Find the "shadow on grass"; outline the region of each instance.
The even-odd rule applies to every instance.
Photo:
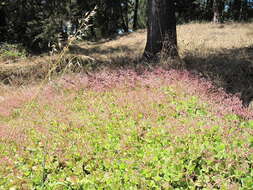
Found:
[[[122,52],[128,53],[126,52],[132,52],[132,51],[129,47],[125,46],[109,47],[105,49],[106,48],[102,48],[99,46],[92,47],[86,48],[81,47],[77,45],[73,45],[69,48],[69,52],[72,54],[80,54],[90,56],[93,54],[101,54],[103,55],[108,54],[112,54]]]
[[[227,93],[231,93],[239,96],[245,105],[249,104],[253,98],[253,44],[252,46],[238,49],[230,49],[214,50],[212,49],[205,55],[200,52],[193,50],[184,55],[183,59],[186,63],[186,69],[192,73],[199,75],[213,82],[215,86],[223,88]],[[131,68],[136,69],[136,65],[141,65],[145,68],[145,64],[139,64],[142,62],[139,55],[132,49],[127,46],[107,47],[109,48],[97,46],[87,48],[74,45],[69,49],[70,56],[63,59],[61,66],[56,73],[61,73],[61,71],[69,62],[74,60],[73,72],[87,71],[85,70],[96,71],[105,68],[113,69],[126,68]],[[22,84],[34,77],[43,80],[47,73],[47,71],[50,67],[45,66],[48,64],[42,64],[44,69],[41,66],[33,68],[31,73],[30,71],[17,73],[7,73],[6,75],[2,74],[3,77],[0,77],[0,80],[9,82],[7,81],[12,81],[11,77],[16,78],[22,78],[20,84]],[[89,56],[95,59],[95,62],[84,57]],[[106,57],[106,59],[99,58],[99,56]]]
[[[223,49],[217,53],[209,54],[206,56],[192,52],[185,55],[184,60],[186,63],[187,70],[193,73],[195,73],[212,81],[217,87],[222,88],[228,93],[231,93],[239,96],[243,100],[244,105],[248,105],[253,98],[253,44],[251,47],[247,47],[238,49]],[[209,52],[215,52],[214,50]]]
[[[131,68],[135,67],[140,61],[138,56],[134,50],[126,46],[120,46],[114,47],[102,48],[98,46],[86,48],[81,47],[77,45],[72,45],[69,49],[68,53],[60,58],[60,60],[56,58],[48,59],[43,59],[38,63],[31,66],[27,65],[22,65],[14,67],[15,65],[7,68],[9,69],[4,69],[0,67],[0,79],[1,83],[8,85],[12,85],[13,84],[18,86],[28,84],[32,81],[37,82],[43,80],[49,76],[56,76],[60,75],[66,72],[85,72],[89,71],[94,72],[106,68],[110,69]],[[51,69],[54,68],[53,72],[49,75],[48,74]]]
[[[124,67],[131,67],[136,64],[140,62],[140,52],[137,51],[138,47],[142,45],[142,41],[138,41],[132,44],[131,43],[132,47],[127,46],[128,42],[121,44],[117,42],[110,45],[114,47],[103,45],[107,42],[112,42],[126,36],[131,35],[131,33],[126,33],[120,36],[116,35],[109,38],[90,43],[81,43],[78,45],[71,45],[66,55],[62,56],[59,54],[51,55],[53,56],[44,55],[37,59],[37,57],[32,61],[33,64],[29,64],[32,63],[28,58],[21,63],[15,64],[11,62],[10,64],[6,65],[0,63],[0,83],[10,85],[14,84],[18,85],[23,85],[31,82],[32,81],[36,82],[39,81],[44,80],[50,70],[54,67],[56,63],[59,64],[55,69],[55,74],[57,75],[61,74],[63,70],[71,65],[70,70],[76,72],[88,70],[96,71],[104,68],[108,68],[116,69]],[[143,30],[140,30],[134,33],[143,33]],[[60,60],[56,57],[61,57]]]
[[[94,58],[94,62],[89,62],[88,64],[91,68],[93,71],[98,70],[103,68],[118,69],[122,67],[132,67],[137,65],[140,61],[140,59],[141,55],[139,55],[132,49],[127,46],[123,46],[111,47],[106,48],[104,47],[102,48],[98,46],[86,48],[81,47],[77,45],[74,45],[70,47],[69,52],[71,55],[77,55],[77,56],[81,55],[90,56],[88,57]],[[87,65],[87,61],[84,59],[82,64],[84,66]]]

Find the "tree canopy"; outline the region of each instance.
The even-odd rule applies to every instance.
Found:
[[[147,24],[147,0],[89,0],[85,1],[79,0],[2,0],[0,4],[0,42],[20,43],[30,50],[40,52],[48,49],[48,44],[57,41],[57,34],[62,31],[65,23],[68,22],[77,29],[80,20],[84,14],[92,10],[97,6],[96,15],[89,21],[91,26],[89,30],[82,37],[86,39],[95,39],[103,37],[107,37],[119,33],[128,32],[134,29],[145,28]],[[175,0],[176,19],[178,24],[196,20],[207,21],[212,21],[215,14],[216,6],[218,13],[218,20],[225,20],[246,21],[253,16],[252,12],[253,2],[249,0]]]

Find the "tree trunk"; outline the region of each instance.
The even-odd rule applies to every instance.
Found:
[[[205,6],[206,10],[206,14],[205,19],[209,21],[211,21],[213,18],[213,0],[207,0],[206,3],[206,8]]]
[[[6,15],[4,10],[5,9],[0,7],[0,42],[4,41],[4,39],[6,36],[6,27],[7,29]]]
[[[121,20],[122,24],[122,27],[124,31],[124,32],[128,32],[129,30],[128,14],[128,0],[123,0],[125,1],[121,1],[123,2],[119,4],[120,10],[120,15],[122,22]],[[123,4],[124,6],[121,5]]]
[[[139,4],[139,0],[136,0],[135,2],[134,17],[133,26],[133,30],[137,30],[138,24],[138,14]]]
[[[125,10],[125,18],[126,22],[125,20],[126,29],[125,32],[129,32],[129,24],[128,13],[129,7],[128,0],[125,1],[125,7],[126,5]]]
[[[240,20],[240,16],[241,4],[241,0],[234,0],[233,3],[232,11],[233,13],[233,18],[235,21],[239,21]]]
[[[148,0],[148,25],[147,40],[146,47],[144,53],[144,58],[149,59],[155,59],[161,57],[161,54],[169,58],[174,58],[178,56],[177,47],[176,23],[174,1],[170,0]]]
[[[5,27],[6,25],[6,17],[4,9],[1,9],[0,7],[0,27]]]
[[[213,3],[213,14],[214,12],[213,21],[215,23],[221,23],[222,21],[222,12],[221,5],[222,7],[221,3],[222,4],[221,0],[214,0]]]
[[[248,1],[246,0],[241,0],[240,16],[240,21],[246,21],[247,19],[247,15],[248,17],[247,13],[248,15]]]
[[[91,37],[92,36],[95,40],[97,38],[96,35],[96,31],[94,25],[94,19],[95,18],[91,17],[89,22],[90,26]]]

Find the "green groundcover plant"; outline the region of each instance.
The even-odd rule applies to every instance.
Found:
[[[0,189],[67,189],[202,189],[253,189],[253,135],[253,125],[252,114],[242,107],[240,102],[236,97],[232,97],[219,90],[211,92],[212,84],[192,76],[186,71],[166,71],[161,68],[141,75],[129,70],[114,72],[102,72],[89,77],[83,75],[65,76],[52,83],[46,85],[36,99],[32,101],[26,101],[8,114],[3,114],[4,110],[0,111]],[[34,92],[33,87],[25,90],[23,96],[28,96]],[[13,96],[11,101],[16,102],[22,98]]]

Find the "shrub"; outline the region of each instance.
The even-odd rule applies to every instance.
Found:
[[[5,60],[9,60],[9,59],[13,60],[21,58],[25,58],[28,54],[28,53],[24,47],[20,44],[15,44],[4,43],[0,44],[0,59]]]

